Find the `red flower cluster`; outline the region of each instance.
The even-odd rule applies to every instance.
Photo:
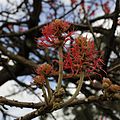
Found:
[[[50,47],[62,45],[64,41],[64,38],[62,34],[66,32],[69,28],[70,27],[69,23],[62,20],[56,19],[56,20],[49,24],[43,28],[42,32],[44,36],[44,38],[40,38],[40,41],[38,41],[38,45],[46,47]]]
[[[39,40],[38,43],[40,46],[49,47],[57,47],[65,45],[63,50],[67,49],[66,54],[64,50],[64,52],[62,56],[63,58],[63,63],[60,64],[62,64],[65,71],[67,70],[68,71],[73,74],[78,74],[81,72],[85,72],[87,76],[90,76],[92,74],[98,74],[101,69],[102,71],[102,65],[104,64],[101,58],[103,52],[95,50],[94,41],[88,40],[87,37],[83,37],[81,36],[77,38],[73,39],[70,35],[74,35],[74,31],[68,33],[67,31],[71,25],[66,22],[61,20],[59,20],[57,19],[43,28],[42,32],[44,36],[44,38]],[[36,71],[38,75],[42,76],[44,82],[44,78],[51,73],[51,70],[53,73],[52,67],[48,64],[44,64],[40,66],[39,66]],[[66,44],[67,41],[71,41],[70,44]],[[38,80],[38,76],[35,80],[37,81]],[[66,32],[66,35],[62,35],[65,34]],[[100,56],[97,55],[99,54]]]
[[[46,80],[44,75],[37,75],[37,76],[33,78],[35,84],[40,85],[46,84],[45,83],[45,79]]]
[[[52,66],[48,64],[46,64],[46,63],[41,65],[36,69],[36,73],[39,74],[34,78],[34,82],[37,84],[42,85],[45,83],[46,77],[47,76],[51,73],[52,73]]]
[[[71,48],[68,49],[68,54],[67,52],[65,56],[64,57],[64,70],[70,70],[73,74],[77,74],[84,71],[86,74],[88,76],[92,74],[98,74],[98,73],[101,68],[102,70],[101,65],[104,64],[101,58],[97,56],[99,52],[101,55],[101,52],[96,50],[95,49],[94,45],[94,41],[87,40],[87,38],[83,37],[79,37],[75,39],[75,43],[72,44]]]
[[[41,65],[36,69],[36,73],[39,75],[42,74],[46,76],[50,74],[52,71],[52,66],[46,63]]]

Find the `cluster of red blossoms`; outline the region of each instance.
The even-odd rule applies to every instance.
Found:
[[[43,85],[45,83],[46,79],[46,77],[50,75],[51,74],[53,69],[52,66],[46,63],[44,64],[42,64],[39,66],[38,67],[36,70],[37,75],[34,79],[35,84]]]
[[[69,23],[62,20],[57,19],[51,23],[47,25],[43,28],[42,33],[44,36],[43,38],[40,38],[40,41],[38,38],[38,44],[39,46],[50,47],[54,47],[64,44],[65,40],[64,42],[66,36],[63,36],[63,33],[66,33],[70,26],[70,25]]]
[[[88,40],[87,37],[83,37],[81,36],[77,38],[76,37],[75,41],[70,48],[69,48],[67,53],[65,54],[64,59],[64,67],[65,71],[66,69],[70,70],[73,74],[79,74],[81,72],[85,72],[87,76],[91,75],[92,74],[98,74],[99,70],[102,70],[102,65],[104,64],[102,59],[101,58],[101,57],[103,53],[99,51],[95,50],[94,41]],[[101,54],[100,58],[99,56],[98,58],[98,54]]]
[[[72,75],[76,74],[80,74],[80,72],[85,72],[86,76],[90,76],[92,74],[98,74],[101,69],[102,71],[102,65],[104,64],[101,58],[101,57],[103,53],[100,51],[95,50],[94,41],[92,40],[88,40],[87,37],[78,36],[80,37],[74,39],[71,39],[71,35],[74,34],[74,31],[67,32],[70,26],[70,24],[62,20],[59,20],[57,19],[43,28],[42,32],[44,36],[45,37],[38,40],[38,44],[39,46],[50,47],[58,47],[62,46],[63,47],[67,49],[67,50],[63,52],[63,61],[62,66],[63,64],[63,70],[72,74]],[[50,65],[48,64],[44,64],[39,67],[38,68],[36,71],[39,76],[39,77],[37,76],[34,80],[40,83],[44,83],[45,81],[45,76],[51,73],[52,69]],[[73,43],[66,48],[65,45],[65,43],[69,40]],[[65,34],[66,34],[66,36],[62,35]]]

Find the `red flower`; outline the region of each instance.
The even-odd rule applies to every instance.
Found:
[[[34,78],[33,79],[36,84],[41,85],[45,84],[46,78],[49,74],[50,75],[51,72],[52,74],[52,70],[53,70],[51,65],[50,65],[46,63],[41,65],[36,69],[37,76]]]
[[[80,37],[75,39],[75,43],[73,43],[71,47],[68,50],[68,54],[67,52],[65,56],[64,57],[64,70],[70,70],[73,74],[77,74],[84,71],[86,74],[87,75],[94,74],[92,73],[98,74],[98,73],[100,69],[102,70],[101,66],[104,64],[101,58],[102,57],[98,57],[98,53],[102,53],[100,51],[96,51],[94,46],[94,42],[89,40],[86,39],[88,38]]]
[[[71,4],[75,4],[77,1],[78,0],[71,0]]]
[[[44,75],[38,75],[34,78],[33,79],[35,84],[40,85],[44,85],[45,83],[46,78],[45,77]]]
[[[46,63],[41,65],[36,69],[36,73],[39,75],[42,75],[40,74],[47,76],[45,75],[49,75],[52,71],[52,66]]]
[[[65,38],[64,38],[62,34],[66,32],[70,26],[71,25],[67,24],[69,23],[62,20],[56,19],[56,20],[49,24],[43,28],[42,32],[44,36],[44,38],[37,39],[40,41],[38,41],[38,45],[42,46],[47,47],[55,46],[62,45],[62,43],[63,43]]]
[[[105,14],[109,14],[110,13],[109,2],[110,1],[105,2],[103,5],[103,9],[105,13]]]

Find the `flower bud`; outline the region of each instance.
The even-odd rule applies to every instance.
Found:
[[[35,84],[39,85],[43,85],[45,83],[45,79],[44,75],[38,75],[34,78],[33,79]]]
[[[105,89],[111,86],[112,84],[112,83],[109,78],[103,78],[102,83],[102,87]]]
[[[111,85],[108,90],[110,92],[116,92],[120,91],[120,86],[118,85]]]

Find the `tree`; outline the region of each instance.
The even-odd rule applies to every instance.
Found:
[[[61,0],[23,0],[17,1],[7,0],[7,5],[3,7],[1,3],[0,22],[0,63],[1,67],[0,76],[0,86],[4,85],[7,81],[13,80],[18,83],[20,91],[23,88],[30,91],[35,95],[44,99],[44,100],[37,103],[20,101],[12,100],[3,96],[0,97],[1,111],[5,117],[10,115],[5,112],[5,105],[23,108],[35,108],[33,111],[18,119],[25,120],[29,120],[39,116],[44,116],[50,113],[53,117],[52,112],[59,109],[63,109],[64,115],[68,115],[69,106],[73,108],[71,112],[75,115],[76,120],[82,117],[83,120],[94,119],[100,119],[108,118],[116,120],[120,120],[120,110],[118,106],[120,103],[120,71],[119,73],[120,65],[120,43],[119,28],[120,22],[119,18],[120,8],[120,0],[83,0],[79,1],[75,0],[71,0],[67,3]],[[24,81],[17,78],[21,76],[32,76],[33,81],[28,84]],[[69,88],[70,83],[74,84],[76,92],[72,95]],[[36,92],[37,88],[43,91],[43,95],[39,96]],[[57,83],[55,90],[50,86],[50,82]],[[77,97],[80,92],[85,96],[83,100]],[[102,94],[98,93],[102,90]],[[91,38],[87,37],[91,36]]]

